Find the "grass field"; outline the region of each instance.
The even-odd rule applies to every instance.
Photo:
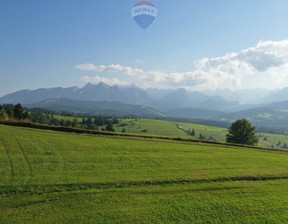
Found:
[[[189,136],[187,133],[177,128],[177,123],[175,122],[164,121],[160,120],[144,119],[122,119],[119,125],[114,125],[114,127],[117,132],[122,132],[123,128],[124,128],[126,133],[136,133],[141,134],[158,135],[162,136],[179,137],[188,138]]]
[[[149,134],[165,136],[177,137],[188,138],[199,138],[200,133],[208,140],[219,142],[226,142],[225,135],[227,134],[228,130],[224,128],[188,123],[173,122],[167,121],[148,119],[126,119],[121,121],[120,125],[114,125],[114,127],[117,132],[121,132],[124,128],[126,133],[130,133]],[[279,148],[283,148],[284,144],[288,144],[288,136],[282,135],[271,134],[263,133],[258,133],[258,135],[260,140],[258,146],[265,147],[270,147]],[[176,127],[178,126],[182,127],[185,131],[191,131],[194,129],[195,133],[195,137],[191,137],[189,134],[184,131]],[[277,145],[280,140],[281,144]]]
[[[288,162],[288,154],[284,153],[223,146],[217,146],[164,140],[121,137],[111,137],[83,135],[12,127],[0,125],[0,223],[288,223]]]
[[[225,135],[227,134],[228,130],[225,128],[216,127],[212,126],[188,123],[175,122],[167,121],[152,119],[120,119],[120,124],[114,125],[114,129],[118,132],[123,132],[123,128],[125,133],[135,133],[145,135],[154,135],[174,137],[188,138],[195,139],[199,138],[200,134],[205,137],[206,140],[217,142],[225,142],[226,140]],[[258,133],[259,139],[260,140],[258,146],[272,148],[270,147],[279,148],[284,148],[285,142],[288,146],[288,136],[284,135],[273,134],[263,133]],[[55,115],[54,117],[58,119],[70,120],[71,121],[75,118],[69,117],[59,116]],[[195,136],[190,136],[186,131],[192,131],[193,129],[195,132]],[[82,120],[82,118],[78,118],[79,124]],[[105,127],[102,126],[97,128],[100,130]],[[182,129],[178,129],[179,125]]]

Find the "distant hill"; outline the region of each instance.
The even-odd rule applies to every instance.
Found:
[[[15,104],[19,103],[24,104],[29,104],[38,102],[44,100],[48,99],[65,98],[73,98],[77,96],[77,93],[81,90],[77,87],[73,87],[67,88],[56,87],[58,88],[46,88],[48,89],[43,88],[35,90],[24,90],[18,91],[14,93],[8,94],[0,98],[0,104]]]
[[[218,96],[228,101],[237,101],[242,104],[258,104],[263,103],[264,99],[269,96],[269,95],[274,93],[274,91],[265,89],[261,89],[257,88],[253,89],[245,89],[233,90],[226,88],[225,89],[207,90],[206,89],[205,93],[212,96]]]
[[[262,100],[263,103],[269,103],[276,102],[287,101],[288,99],[288,88],[283,88],[283,89],[276,91],[273,92],[266,97],[265,96]]]
[[[58,112],[62,111],[76,113],[82,113],[94,115],[113,116],[119,116],[117,117],[131,115],[145,117],[154,118],[166,116],[161,113],[150,107],[137,105],[131,105],[118,102],[107,102],[85,101],[76,101],[68,99],[49,99],[37,103],[24,105],[25,107],[32,108],[42,108],[54,111],[58,111]]]
[[[161,112],[170,117],[181,118],[190,118],[207,119],[212,119],[213,117],[223,115],[223,112],[218,111],[214,110],[210,110],[198,108],[177,108],[173,109],[165,110],[160,110]]]
[[[227,121],[233,121],[238,119],[245,118],[249,120],[253,123],[253,125],[265,127],[272,127],[287,128],[288,126],[288,101],[282,101],[280,102],[275,102],[259,108],[250,109],[237,112],[219,115],[215,116],[214,119],[217,119]]]
[[[178,89],[174,91],[163,97],[161,100],[157,101],[157,106],[156,104],[155,108],[159,109],[163,109],[188,108],[196,108],[210,110],[214,110],[223,111],[232,110],[240,106],[239,102],[233,101],[227,101],[220,97],[216,96],[210,96],[200,92],[188,92],[187,90],[183,89]]]

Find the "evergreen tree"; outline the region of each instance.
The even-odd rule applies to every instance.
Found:
[[[22,116],[23,119],[28,119],[29,117],[29,112],[28,111],[24,111],[23,115]]]
[[[62,119],[60,121],[60,126],[65,126],[65,121],[66,120]]]
[[[203,136],[201,132],[199,135],[199,139],[204,140],[206,139],[204,135]]]
[[[83,116],[81,123],[82,125],[86,124],[85,116],[84,118]]]
[[[90,117],[89,117],[86,122],[87,125],[89,125],[93,124],[92,118]]]
[[[259,141],[258,137],[256,135],[255,127],[253,127],[251,123],[248,120],[244,119],[240,119],[242,120],[238,120],[232,123],[231,127],[229,128],[229,132],[226,136],[226,141],[229,143],[233,143],[251,145],[257,145]]]
[[[15,105],[13,112],[14,114],[14,118],[19,120],[23,119],[23,115],[24,111],[21,104],[17,103],[19,104]]]
[[[7,105],[3,105],[3,109],[4,107],[6,112],[7,113],[9,118],[13,118],[14,116],[14,105],[12,104],[5,104]]]
[[[77,117],[75,117],[73,118],[72,127],[77,128],[79,124],[78,121]]]
[[[65,125],[67,127],[72,127],[72,121],[68,120],[66,120]]]
[[[112,124],[119,124],[119,121],[115,116],[112,120]]]
[[[106,131],[115,132],[115,128],[114,130],[113,125],[111,122],[108,122],[105,127]]]

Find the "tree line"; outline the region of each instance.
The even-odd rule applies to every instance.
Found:
[[[29,112],[25,111],[22,106],[21,104],[14,105],[12,104],[3,104],[5,105],[0,105],[0,120],[7,121],[12,119],[19,120],[25,120],[29,118]]]
[[[81,128],[93,130],[111,131],[115,131],[113,127],[114,124],[118,124],[120,122],[118,118],[112,117],[97,116],[93,117],[90,116],[86,117],[82,115],[82,121],[79,122],[79,118],[75,115],[66,113],[60,115],[71,117],[74,119],[68,119],[60,118],[60,119],[56,117],[57,113],[46,110],[39,109],[39,110],[35,109],[35,108],[30,111],[24,109],[21,104],[14,105],[12,104],[5,104],[0,106],[0,121],[23,121],[36,123],[49,125],[54,126],[59,126],[68,127]]]

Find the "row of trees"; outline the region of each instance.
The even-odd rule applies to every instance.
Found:
[[[11,104],[7,104],[5,105],[0,105],[0,120],[2,120],[6,121],[13,118],[13,119],[20,120],[24,120],[29,118],[29,113],[23,109],[22,105],[20,104],[15,105],[15,106]]]
[[[57,126],[69,127],[89,129],[96,130],[111,131],[115,131],[113,127],[114,124],[118,124],[120,121],[116,118],[99,116],[93,117],[83,117],[81,122],[78,121],[78,117],[74,116],[73,119],[65,119],[61,118],[61,119],[56,118],[56,113],[45,111],[41,111],[34,110],[30,112],[24,110],[21,104],[14,105],[10,104],[0,105],[0,121],[24,121],[22,120],[29,121],[36,123]]]
[[[102,130],[104,130],[113,132],[115,131],[113,127],[114,124],[118,124],[120,123],[119,119],[115,118],[99,116],[95,116],[97,117],[89,117],[87,118],[83,117],[81,122],[80,125],[83,128],[95,130],[98,130],[100,126],[101,128],[102,126]],[[105,128],[103,127],[104,125],[105,127]]]

